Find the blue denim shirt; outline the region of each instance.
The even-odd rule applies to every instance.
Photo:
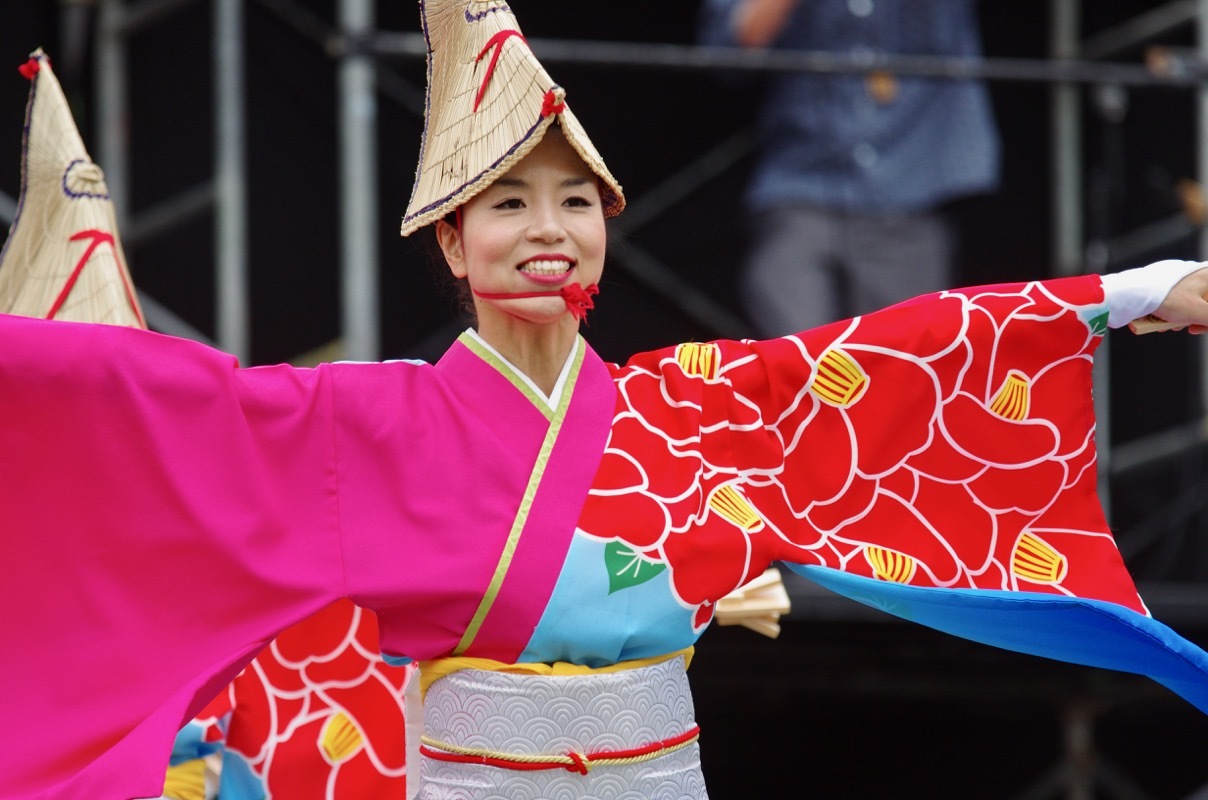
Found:
[[[980,82],[900,77],[889,102],[878,102],[869,91],[864,76],[785,73],[769,78],[759,117],[762,146],[745,200],[753,212],[791,204],[809,204],[867,213],[922,211],[957,197],[996,190],[999,178],[999,141],[986,88]],[[801,0],[772,47],[788,49],[916,55],[981,56],[975,0]],[[736,46],[731,19],[741,0],[703,0],[699,36],[702,45]]]

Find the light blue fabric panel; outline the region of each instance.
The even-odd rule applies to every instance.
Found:
[[[692,630],[692,611],[677,601],[669,584],[669,572],[665,571],[642,583],[611,592],[604,543],[580,533],[575,534],[564,566],[545,611],[520,661],[545,663],[563,661],[597,667],[627,660],[655,657],[693,645],[700,635]]]

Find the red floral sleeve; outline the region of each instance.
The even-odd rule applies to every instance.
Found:
[[[396,667],[386,664],[380,655],[376,616],[344,599],[282,632],[193,722],[202,729],[192,734],[206,743],[223,746],[223,790],[240,796],[255,783],[263,796],[310,800],[404,796],[406,787],[403,689],[414,666]]]
[[[701,628],[712,617],[712,603],[779,560],[827,566],[882,580],[925,586],[1037,591],[1105,599],[1144,611],[1104,522],[1096,496],[1094,429],[1090,387],[1091,357],[1106,328],[1106,309],[1097,277],[951,291],[914,300],[871,315],[771,341],[689,344],[637,356],[615,372],[619,392],[613,432],[580,526],[589,536],[622,542],[640,558],[669,569],[678,600],[696,609],[695,624]]]

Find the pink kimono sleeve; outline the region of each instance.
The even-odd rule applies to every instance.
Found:
[[[330,390],[323,371],[281,367],[240,370],[232,358],[190,342],[124,328],[0,317],[0,522],[3,545],[0,580],[5,617],[0,682],[7,690],[0,797],[141,797],[159,794],[174,733],[279,630],[344,594],[336,515]]]

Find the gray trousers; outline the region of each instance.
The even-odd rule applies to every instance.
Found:
[[[786,335],[859,314],[864,314],[922,294],[950,287],[955,236],[951,223],[942,212],[870,215],[805,206],[790,206],[767,211],[754,220],[752,245],[742,277],[743,309],[762,337]]]

